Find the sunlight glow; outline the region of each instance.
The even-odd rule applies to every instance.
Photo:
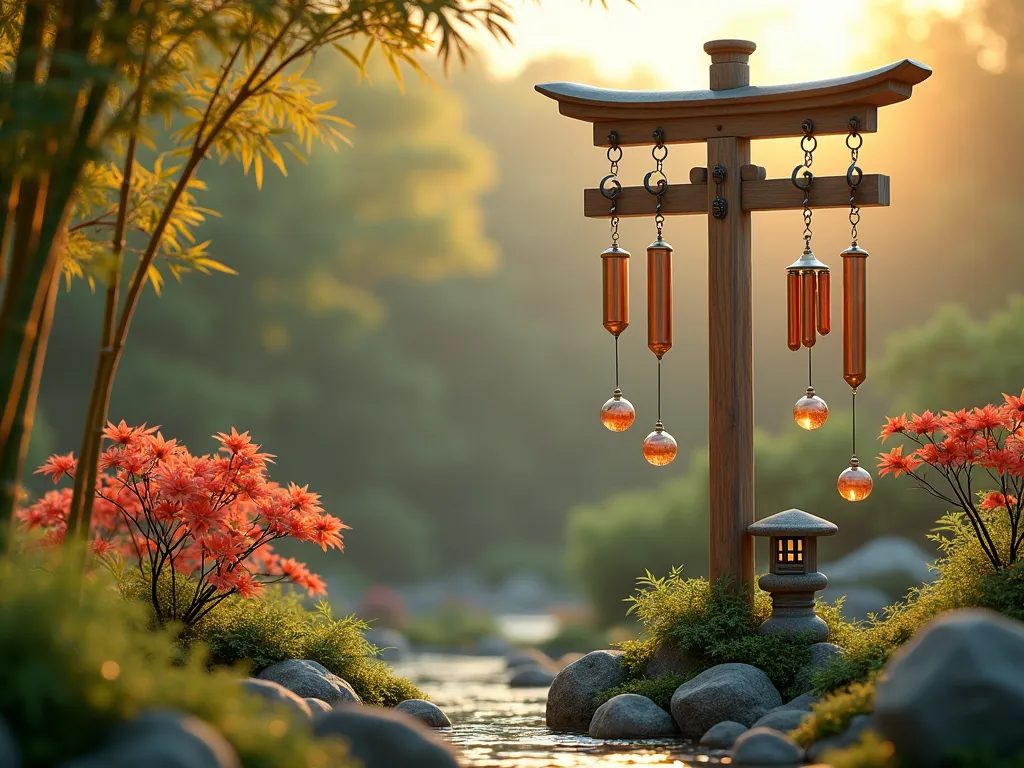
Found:
[[[590,8],[585,0],[544,0],[540,3],[514,4],[514,47],[478,38],[478,44],[494,77],[512,78],[534,61],[554,56],[580,57],[590,61],[603,81],[624,80],[637,73],[653,73],[665,88],[697,88],[705,84],[708,62],[702,43],[715,38],[746,38],[758,42],[759,50],[751,59],[752,81],[762,83],[833,77],[860,68],[859,62],[870,59],[875,45],[894,31],[878,0],[847,2],[793,3],[789,0],[731,0],[725,3],[702,3],[689,0],[636,0],[638,8],[623,0],[609,0],[607,12],[595,0]],[[901,0],[901,6],[908,19],[908,34],[922,40],[935,17],[956,18],[968,12],[978,0]],[[978,40],[980,45],[991,66],[999,65],[999,40]]]

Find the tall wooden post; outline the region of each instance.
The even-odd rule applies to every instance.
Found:
[[[741,190],[741,167],[750,163],[750,140],[740,137],[721,137],[707,140],[709,267],[708,276],[709,348],[709,492],[710,535],[709,566],[711,582],[730,578],[737,589],[752,589],[754,572],[753,539],[747,535],[747,527],[754,522],[753,381],[752,312],[751,213],[742,209]],[[751,41],[723,40],[706,43],[704,50],[711,55],[710,84],[713,91],[726,90],[749,85],[749,55],[757,48]],[[725,201],[725,218],[716,218],[712,210],[716,197]],[[724,179],[716,184],[715,169],[724,169]]]
[[[846,135],[854,125],[861,135],[877,131],[877,109],[911,97],[913,87],[930,76],[930,68],[908,59],[868,72],[816,82],[751,87],[748,61],[756,46],[747,40],[717,40],[703,47],[711,57],[710,90],[662,92],[618,91],[571,83],[550,83],[536,86],[541,93],[557,101],[562,115],[592,123],[594,146],[650,147],[656,136],[666,144],[707,142],[708,167],[691,170],[688,184],[669,184],[660,201],[662,215],[708,215],[709,242],[709,318],[710,576],[713,582],[728,579],[737,589],[753,586],[753,540],[747,530],[754,520],[751,211],[801,210],[804,194],[789,178],[767,179],[764,169],[750,163],[750,140],[802,136],[810,125],[815,136]],[[815,176],[809,199],[813,209],[850,207],[850,186],[847,176]],[[643,186],[623,187],[615,202],[616,217],[652,217],[656,209],[652,194]],[[856,190],[856,203],[860,208],[889,205],[889,178],[880,174],[865,174]],[[609,218],[609,201],[598,187],[584,190],[584,215],[593,218]],[[779,349],[785,349],[786,328],[779,328]],[[784,263],[779,265],[780,294],[784,283]]]

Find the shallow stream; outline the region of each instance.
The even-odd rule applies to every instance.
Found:
[[[582,768],[634,766],[655,766],[692,767],[727,763],[696,752],[693,745],[679,739],[604,742],[581,735],[554,733],[546,728],[544,718],[547,689],[516,689],[508,687],[504,661],[500,658],[423,655],[395,664],[397,673],[414,680],[452,720],[454,727],[446,736],[461,750],[465,763],[474,768]]]

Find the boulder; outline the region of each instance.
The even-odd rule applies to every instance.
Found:
[[[782,704],[781,696],[765,673],[752,665],[737,663],[726,663],[706,670],[677,688],[671,700],[671,712],[684,737],[696,739],[701,737],[712,725],[727,720],[738,722],[749,727],[769,711]]]
[[[1024,624],[986,610],[969,609],[946,612],[928,623],[888,661],[875,695],[874,715],[879,733],[895,745],[896,753],[907,762],[926,767],[939,765],[951,751],[983,746],[995,757],[1010,757],[1024,749],[1024,632]]]
[[[843,617],[849,621],[857,621],[866,619],[869,614],[880,614],[885,607],[893,602],[887,594],[879,589],[865,585],[832,583],[832,575],[829,573],[830,585],[820,592],[819,596],[825,601],[832,602],[840,598],[844,599],[841,611]]]
[[[398,704],[394,710],[410,715],[432,728],[451,728],[452,724],[449,718],[439,707],[428,701],[420,699],[408,699]]]
[[[805,712],[811,712],[812,706],[818,702],[821,698],[808,693],[804,693],[781,706],[782,708],[799,710]]]
[[[698,662],[688,654],[679,650],[677,644],[670,640],[665,640],[659,644],[647,665],[645,671],[648,678],[653,679],[665,676],[692,672],[698,666]]]
[[[731,749],[738,737],[748,730],[746,726],[733,721],[722,721],[711,727],[700,739],[699,745],[709,749]]]
[[[4,719],[0,716],[0,768],[17,768],[21,765],[20,750],[18,743],[13,733]]]
[[[828,665],[833,658],[842,655],[842,650],[834,644],[826,642],[821,642],[810,645],[811,661],[799,671],[796,677],[795,684],[802,693],[809,693],[812,689],[811,678]]]
[[[317,698],[331,705],[341,702],[361,704],[361,700],[349,683],[331,672],[317,662],[309,660],[285,660],[266,668],[258,675],[258,679],[278,683],[302,698]]]
[[[274,704],[285,706],[297,714],[310,718],[313,715],[305,700],[278,683],[267,680],[249,678],[241,680],[240,684],[250,692]]]
[[[796,729],[807,714],[807,712],[782,706],[767,713],[753,724],[752,728],[764,727],[786,734]]]
[[[320,699],[314,698],[305,698],[304,700],[307,705],[314,716],[320,712],[330,711],[333,708],[328,703]]]
[[[396,768],[400,766],[415,766],[419,768],[459,768],[459,763],[451,747],[437,737],[419,721],[403,713],[369,706],[342,705],[316,718],[313,722],[313,731],[318,738],[338,737],[348,741],[350,754],[366,768]]]
[[[860,714],[851,718],[845,731],[840,734],[822,739],[809,746],[806,752],[807,760],[814,762],[821,762],[826,754],[832,750],[850,747],[859,742],[864,732],[874,729],[874,721],[872,715]]]
[[[512,687],[550,687],[555,679],[556,673],[549,670],[540,668],[535,666],[524,666],[513,668],[510,673],[509,684]]]
[[[620,651],[601,650],[592,652],[561,670],[551,683],[546,706],[546,724],[550,729],[565,731],[587,731],[597,707],[594,700],[598,693],[622,684],[626,678]]]
[[[409,656],[411,652],[411,645],[404,635],[396,630],[382,627],[372,628],[365,633],[365,639],[380,651],[376,658],[389,662],[401,661]]]
[[[107,744],[101,751],[65,763],[64,768],[176,768],[241,768],[239,757],[223,736],[207,723],[191,715],[172,711],[150,711],[115,727]]]
[[[743,765],[763,767],[770,766],[791,766],[795,768],[803,764],[804,752],[792,739],[772,729],[759,727],[750,729],[738,737],[731,751],[732,765]]]
[[[910,586],[932,581],[936,574],[928,567],[935,559],[935,552],[927,552],[910,539],[894,536],[877,537],[832,563],[822,566],[818,569],[827,574],[831,582],[854,583],[864,581],[876,582],[894,574],[905,575]]]
[[[643,739],[673,734],[678,731],[671,716],[651,699],[637,694],[622,694],[612,698],[603,704],[596,710],[589,727],[589,735],[594,738],[603,739]]]

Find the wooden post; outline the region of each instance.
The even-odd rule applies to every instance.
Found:
[[[709,245],[709,429],[710,533],[709,568],[711,583],[729,578],[733,587],[753,593],[754,563],[753,538],[747,534],[747,527],[754,522],[754,501],[751,213],[743,209],[741,197],[741,168],[750,164],[750,140],[737,137],[707,139],[708,174],[719,165],[725,169],[725,179],[718,185],[709,177],[707,200]],[[710,80],[712,90],[724,90],[749,85],[749,56],[757,47],[749,41],[724,40],[708,42],[704,48],[711,55]],[[726,217],[719,219],[712,214],[712,201],[718,196],[726,201]]]

